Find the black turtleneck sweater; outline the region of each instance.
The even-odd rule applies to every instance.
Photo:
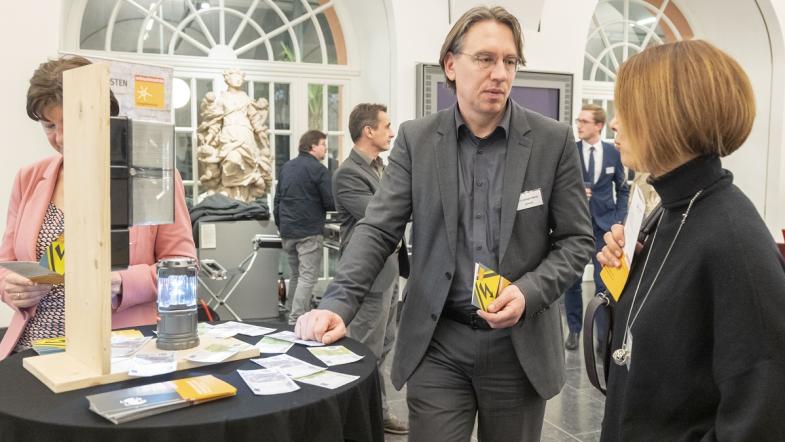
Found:
[[[630,369],[611,364],[601,441],[785,441],[785,263],[764,223],[753,205],[732,182],[732,174],[722,168],[718,157],[696,158],[653,181],[665,211],[653,243],[651,234],[642,251],[635,257],[630,277],[618,303],[614,305],[613,350],[620,348],[633,297],[649,248],[651,253],[632,312],[634,317],[661,264],[691,198],[702,189],[637,319],[632,326],[633,343]]]

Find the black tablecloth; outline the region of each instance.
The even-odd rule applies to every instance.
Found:
[[[0,441],[99,441],[103,442],[138,441],[154,442],[173,441],[343,441],[383,441],[383,431],[379,380],[374,355],[363,345],[350,339],[343,339],[340,344],[365,357],[361,361],[329,368],[334,371],[360,376],[359,380],[334,390],[298,383],[300,390],[279,395],[259,396],[253,394],[236,371],[262,368],[249,360],[223,363],[146,378],[138,378],[116,383],[56,394],[21,366],[23,358],[36,355],[32,350],[13,355],[0,363]],[[237,387],[237,396],[165,413],[117,425],[90,411],[85,396],[129,387],[204,374],[211,374]],[[323,366],[304,346],[294,345],[287,354],[311,363]],[[262,338],[239,335],[235,337],[253,344]],[[153,327],[140,327],[146,335],[151,334]]]

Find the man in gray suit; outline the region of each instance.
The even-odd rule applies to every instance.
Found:
[[[563,333],[557,299],[578,276],[593,251],[593,236],[578,157],[571,128],[528,110],[508,99],[517,67],[523,63],[521,29],[516,18],[501,7],[476,7],[466,12],[449,31],[440,53],[440,63],[457,97],[457,106],[401,125],[380,189],[376,192],[343,255],[335,280],[327,289],[319,308],[298,319],[295,331],[299,336],[331,343],[345,335],[345,327],[404,232],[407,221],[412,218],[413,263],[406,289],[391,376],[396,389],[407,383],[410,435],[412,441],[469,440],[476,416],[480,440],[535,440],[540,438],[546,400],[560,392],[565,380]],[[474,263],[483,263],[513,282],[484,312],[471,307]]]
[[[349,132],[354,146],[349,156],[336,171],[332,181],[336,208],[341,226],[341,251],[345,250],[357,222],[365,216],[366,207],[377,190],[383,174],[384,164],[379,154],[390,149],[390,143],[394,135],[385,105],[364,103],[355,106],[349,117]],[[381,384],[384,427],[386,432],[396,434],[408,434],[408,426],[389,411],[386,398],[382,366],[394,343],[397,330],[395,318],[397,301],[396,290],[399,273],[399,259],[407,259],[406,250],[400,249],[388,258],[359,307],[347,329],[347,335],[367,345],[377,358]]]

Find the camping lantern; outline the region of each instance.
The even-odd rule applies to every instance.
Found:
[[[157,329],[157,348],[164,350],[182,350],[194,347],[200,343],[197,333],[197,269],[196,262],[193,258],[180,257],[160,260],[157,264],[158,290],[158,299],[157,303],[159,319]]]

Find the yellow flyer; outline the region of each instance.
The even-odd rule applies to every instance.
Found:
[[[65,265],[65,256],[64,235],[61,234],[58,238],[49,245],[45,255],[47,259],[46,265],[49,270],[59,274],[64,275]]]
[[[140,338],[144,337],[141,331],[137,329],[129,329],[125,330],[115,330],[111,332],[112,338]]]
[[[475,263],[474,276],[474,281],[472,293],[472,305],[484,311],[487,311],[488,305],[494,301],[511,282],[502,276],[497,272],[479,263]]]
[[[174,380],[173,383],[179,396],[187,401],[201,402],[235,395],[237,390],[234,386],[211,375],[205,375],[201,376]]]
[[[600,272],[600,276],[614,300],[618,302],[629,276],[630,270],[634,256],[637,237],[644,219],[645,209],[645,204],[642,192],[637,187],[631,196],[630,204],[624,226],[624,237],[626,240],[623,248],[622,255],[619,259],[621,265],[617,268],[603,267]]]
[[[619,299],[629,276],[629,268],[627,265],[627,261],[623,256],[620,260],[621,264],[619,268],[611,267],[603,267],[600,272],[600,276],[614,300],[618,302]]]

